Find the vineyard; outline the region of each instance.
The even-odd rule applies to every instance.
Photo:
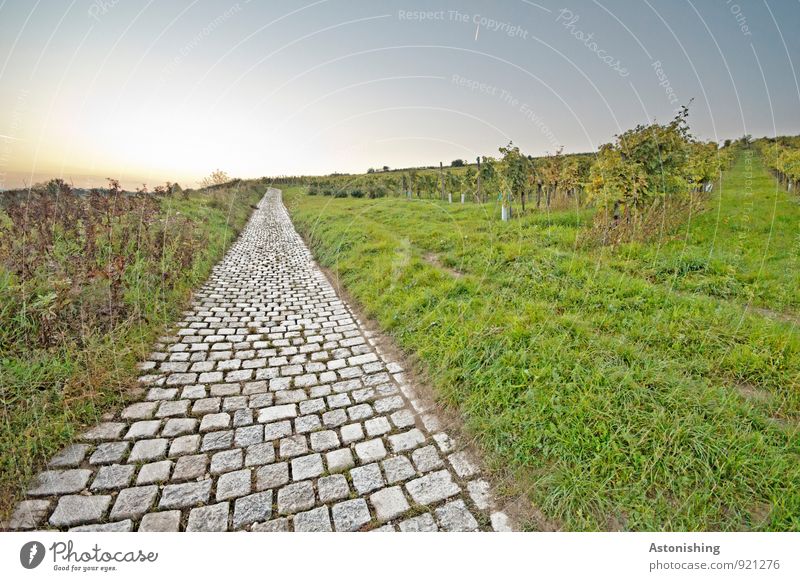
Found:
[[[800,342],[795,331],[800,317],[800,255],[798,251],[797,138],[742,139],[719,146],[692,138],[682,114],[669,124],[637,127],[600,148],[596,155],[528,157],[511,144],[475,165],[297,179],[284,191],[288,209],[318,260],[417,363],[416,370],[431,385],[443,404],[459,411],[509,497],[520,496],[532,502],[524,526],[536,530],[798,530],[800,510]]]
[[[596,208],[595,224],[603,237],[618,241],[650,236],[666,214],[672,223],[679,223],[687,217],[695,203],[711,190],[721,171],[731,166],[735,146],[719,148],[716,143],[699,141],[692,136],[687,123],[688,109],[684,108],[669,124],[640,125],[616,137],[614,142],[603,145],[596,154],[563,155],[560,149],[549,155],[537,158],[524,154],[512,143],[500,148],[498,158],[483,156],[473,166],[456,159],[447,170],[435,168],[372,172],[360,176],[336,175],[325,178],[308,178],[297,180],[307,184],[310,195],[375,199],[390,196],[421,199],[484,203],[488,201],[499,202],[503,219],[531,209],[544,210]],[[784,168],[791,164],[788,149],[779,167]]]

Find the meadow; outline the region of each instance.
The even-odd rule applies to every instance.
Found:
[[[609,246],[584,242],[596,209],[530,210],[502,223],[499,202],[475,204],[416,198],[351,199],[307,194],[307,187],[287,187],[283,196],[294,222],[319,261],[411,358],[442,404],[460,412],[467,431],[510,497],[521,495],[533,506],[524,527],[576,530],[800,530],[800,341],[796,332],[800,302],[800,205],[797,197],[779,185],[753,150],[745,147],[696,211],[677,228],[667,227],[652,239]]]

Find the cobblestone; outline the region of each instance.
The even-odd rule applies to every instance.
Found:
[[[194,295],[191,308],[170,334],[159,339],[148,358],[139,365],[143,398],[91,428],[50,460],[47,470],[36,475],[8,523],[11,530],[46,528],[104,531],[121,530],[155,531],[200,530],[306,531],[331,530],[472,530],[489,521],[497,531],[511,527],[507,515],[493,510],[490,485],[479,477],[478,464],[445,433],[427,403],[418,400],[400,365],[387,360],[373,347],[375,335],[366,331],[315,264],[310,253],[294,229],[277,191],[270,190],[255,210],[245,230]],[[413,504],[413,511],[427,507],[432,512],[404,519]]]

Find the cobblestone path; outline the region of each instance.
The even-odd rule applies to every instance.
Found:
[[[269,190],[243,232],[194,298],[191,310],[177,326],[175,336],[163,337],[142,367],[141,382],[147,387],[145,400],[128,406],[113,420],[95,426],[52,459],[47,470],[37,475],[9,523],[10,528],[109,531],[220,531],[245,529],[255,531],[346,531],[369,530],[421,531],[508,530],[506,515],[493,511],[489,484],[480,478],[472,458],[441,430],[437,418],[426,413],[397,363],[388,362],[316,265],[290,221],[278,190]]]

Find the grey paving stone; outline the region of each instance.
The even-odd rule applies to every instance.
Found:
[[[140,485],[165,482],[169,479],[172,466],[172,461],[168,460],[165,460],[143,465],[140,469],[135,484]]]
[[[106,513],[111,502],[112,497],[106,495],[94,496],[67,495],[61,497],[56,507],[48,522],[55,527],[68,527],[76,525],[94,523],[100,521]]]
[[[396,453],[406,451],[414,448],[424,443],[425,438],[421,431],[416,428],[400,434],[394,434],[388,436],[389,441],[392,451]]]
[[[208,502],[212,484],[211,480],[204,480],[202,481],[168,485],[164,487],[159,504],[159,509],[168,509],[189,507]]]
[[[234,434],[233,430],[211,432],[204,435],[201,444],[201,451],[214,451],[232,447]]]
[[[307,481],[302,481],[296,483],[290,484],[280,489],[277,496],[277,502],[278,512],[283,515],[296,513],[311,508],[315,502],[314,488],[311,482]]]
[[[289,528],[288,518],[278,518],[262,523],[255,524],[251,527],[251,531],[256,532],[288,532]]]
[[[377,491],[370,496],[370,501],[375,509],[376,516],[379,522],[384,522],[395,519],[411,508],[399,486],[395,486]]]
[[[51,500],[24,500],[17,505],[11,517],[8,527],[11,530],[28,530],[36,528],[43,523],[49,513],[52,504]]]
[[[83,461],[91,447],[90,445],[84,444],[73,444],[63,449],[50,460],[48,466],[52,468],[68,468],[77,467]]]
[[[159,418],[167,418],[186,415],[189,411],[190,400],[173,400],[171,401],[165,401],[161,403],[155,415]]]
[[[128,486],[132,480],[136,467],[132,465],[124,465],[114,464],[100,467],[89,489],[95,491],[113,490],[123,488]]]
[[[284,462],[282,463],[272,464],[256,469],[256,490],[262,490],[279,487],[289,482],[289,470],[288,463]]]
[[[332,509],[333,520],[337,531],[356,531],[371,521],[371,518],[367,504],[363,498],[361,498],[342,502],[334,505]]]
[[[221,408],[221,398],[217,397],[213,397],[209,398],[202,398],[194,401],[191,411],[192,414],[201,416],[207,414],[219,412]]]
[[[140,421],[134,422],[127,431],[124,437],[128,440],[132,440],[150,438],[154,437],[159,431],[161,427],[161,420],[144,420]]]
[[[94,441],[117,440],[127,428],[126,424],[118,422],[105,422],[97,425],[86,432],[81,436],[83,440]]]
[[[492,528],[495,532],[511,532],[514,530],[512,526],[511,521],[505,513],[501,512],[495,512],[490,515],[490,520]]]
[[[296,458],[291,461],[291,466],[292,480],[297,481],[317,477],[323,473],[324,469],[321,455],[317,453]]]
[[[332,501],[344,499],[348,497],[350,493],[349,485],[344,475],[338,474],[320,478],[317,482],[317,489],[320,502],[324,503],[328,503]]]
[[[174,399],[178,393],[178,389],[173,387],[171,388],[164,388],[156,387],[149,390],[148,389],[147,400],[152,401],[158,401]],[[163,378],[159,381],[163,382]]]
[[[194,418],[172,418],[167,420],[161,432],[161,436],[170,438],[182,435],[191,434],[197,431],[198,424],[198,420]]]
[[[298,433],[308,433],[320,429],[321,425],[319,416],[315,415],[309,415],[296,418],[294,422],[295,426],[295,431]]]
[[[224,413],[205,414],[202,418],[199,429],[200,433],[222,430],[229,427],[231,423],[231,419],[230,414],[222,412]]]
[[[284,404],[286,405],[281,405],[263,408],[258,411],[258,423],[271,423],[279,420],[283,420],[289,418],[295,418],[297,415],[297,408],[296,404]]]
[[[160,402],[154,401],[149,401],[147,402],[139,402],[128,406],[120,414],[122,418],[134,420],[148,419],[153,417]]]
[[[138,528],[138,532],[178,532],[180,525],[181,512],[176,509],[171,511],[149,513],[144,515]]]
[[[353,484],[359,494],[363,495],[367,493],[382,487],[384,484],[384,480],[377,462],[363,466],[351,469],[350,473]]]
[[[340,431],[342,440],[343,443],[347,444],[364,439],[364,433],[361,424],[358,423],[354,424],[349,424],[341,427]]]
[[[402,532],[435,532],[439,530],[432,515],[428,513],[405,520],[399,523],[399,527]]]
[[[342,472],[347,470],[355,465],[355,463],[352,452],[349,448],[343,448],[326,453],[325,457],[329,472],[332,473]]]
[[[258,466],[270,463],[275,460],[274,444],[271,442],[266,442],[264,443],[256,444],[246,447],[245,466]]]
[[[334,430],[325,430],[310,434],[311,448],[315,451],[320,452],[339,447],[340,443],[338,436]]]
[[[414,463],[417,468],[422,474],[442,467],[444,464],[439,455],[437,448],[433,445],[428,445],[413,451],[411,456]]]
[[[252,482],[252,472],[250,468],[226,473],[218,478],[216,486],[216,497],[217,501],[227,500],[247,495],[251,492]]]
[[[397,456],[386,459],[382,463],[383,468],[386,475],[386,479],[389,484],[392,484],[406,480],[415,476],[416,472],[410,461],[404,456]]]
[[[273,497],[273,490],[263,491],[239,498],[235,502],[233,521],[233,529],[240,529],[253,523],[267,521],[269,520],[271,516]]]
[[[236,470],[242,467],[243,463],[243,451],[239,448],[234,448],[236,449],[227,450],[215,453],[211,458],[211,463],[210,472],[213,474],[219,474]]]
[[[154,460],[158,460],[162,458],[166,455],[167,448],[170,442],[167,438],[158,438],[157,439],[143,440],[136,441],[128,459],[129,462],[144,462]]]
[[[87,469],[72,469],[68,470],[62,470],[46,471],[39,474],[28,491],[28,495],[35,496],[46,496],[67,494],[78,492],[84,489],[88,483],[89,479],[92,475],[92,471]]]
[[[179,457],[176,462],[172,477],[172,481],[191,480],[195,480],[204,476],[208,466],[208,456],[205,454],[195,454],[197,455],[183,456]]]
[[[393,424],[399,429],[411,427],[415,425],[415,418],[413,412],[408,409],[402,409],[391,414],[390,418]]]
[[[473,502],[478,509],[483,510],[489,510],[491,503],[491,499],[490,486],[488,482],[484,480],[476,480],[467,483],[467,490]]]
[[[460,493],[460,487],[453,481],[450,473],[445,470],[441,470],[410,481],[405,486],[414,501],[419,504],[426,505],[433,504],[440,501]]]
[[[291,435],[292,431],[291,423],[288,421],[280,421],[263,426],[265,431],[264,436],[265,441],[273,441]]]
[[[332,528],[328,506],[323,506],[312,510],[296,514],[293,520],[294,528],[295,532],[331,532]]]
[[[100,524],[83,525],[70,528],[68,532],[131,532],[133,529],[133,521],[129,520]]]
[[[253,425],[235,429],[234,444],[239,447],[246,447],[254,444],[258,444],[264,441],[264,428],[260,425]]]
[[[445,433],[438,433],[433,435],[433,438],[439,448],[441,452],[446,454],[452,451],[454,447],[454,444],[451,438]]]
[[[318,413],[326,410],[326,406],[325,401],[321,398],[316,398],[318,399],[306,400],[299,403],[299,410],[301,414],[305,415]]]
[[[123,489],[119,493],[110,514],[110,520],[132,519],[137,520],[152,508],[155,502],[158,492],[158,487],[154,485]]]
[[[187,526],[186,528],[187,532],[218,532],[228,530],[228,519],[230,510],[230,506],[228,502],[222,502],[217,504],[195,508],[190,511]]]
[[[280,440],[279,445],[279,453],[282,458],[290,458],[306,454],[308,451],[307,439],[305,435],[298,435]]]
[[[470,512],[462,500],[455,500],[435,509],[436,517],[441,528],[446,531],[453,532],[469,532],[478,530],[478,524],[475,518]]]
[[[347,408],[347,413],[350,421],[358,421],[366,419],[372,417],[374,414],[372,407],[368,404],[360,404]]]
[[[355,448],[356,454],[362,463],[368,463],[383,459],[387,453],[382,440],[378,438],[378,439],[369,440],[364,442],[356,443]]]
[[[364,424],[367,434],[371,437],[379,436],[384,434],[390,432],[392,428],[391,425],[386,417],[381,416],[367,420]]]
[[[448,460],[456,473],[461,478],[469,478],[477,474],[478,470],[473,460],[466,451],[462,451],[449,455]]]
[[[189,454],[193,454],[199,450],[201,440],[199,435],[189,435],[176,438],[172,441],[169,451],[169,457],[173,458]]]
[[[338,410],[333,410],[323,413],[322,417],[322,421],[325,426],[331,428],[340,426],[346,423],[348,420],[346,411],[342,409],[336,409]]]
[[[120,463],[125,460],[132,445],[128,442],[106,442],[97,445],[94,451],[89,458],[89,463],[93,465],[103,464]]]

